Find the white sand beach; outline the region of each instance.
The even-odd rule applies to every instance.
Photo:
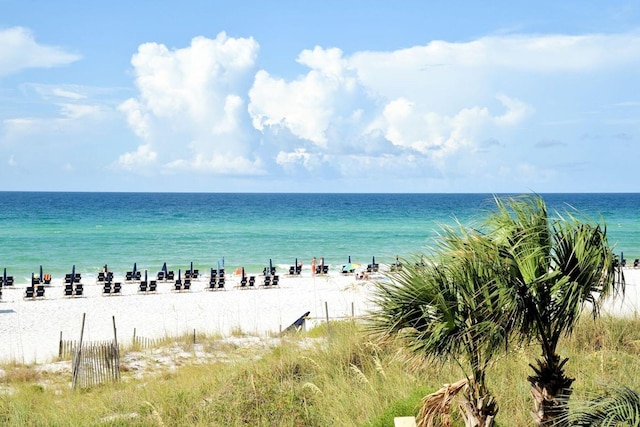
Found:
[[[113,317],[115,320],[119,344],[131,344],[135,328],[136,336],[147,338],[175,337],[191,332],[228,335],[236,331],[259,336],[283,330],[309,310],[310,323],[326,317],[326,307],[331,318],[363,315],[371,308],[368,298],[371,286],[370,282],[356,279],[354,275],[343,275],[339,273],[311,276],[310,271],[305,271],[299,276],[281,275],[278,287],[262,287],[263,276],[256,276],[256,288],[239,289],[240,276],[227,273],[225,290],[208,291],[209,276],[203,276],[193,281],[190,291],[174,292],[173,282],[159,282],[157,293],[139,294],[137,282],[123,283],[121,295],[103,295],[103,285],[96,283],[96,277],[83,279],[84,297],[64,297],[64,284],[59,280],[46,288],[44,298],[24,299],[26,283],[17,283],[13,286],[3,288],[3,296],[0,302],[0,361],[15,361],[27,363],[47,362],[57,357],[61,332],[63,340],[80,340],[83,313],[86,313],[83,341],[113,340]],[[124,280],[116,272],[115,281]]]
[[[157,294],[139,294],[137,283],[124,283],[121,295],[102,296],[102,285],[96,284],[95,277],[82,280],[86,294],[82,297],[64,297],[64,286],[58,281],[47,287],[44,298],[24,300],[26,283],[18,283],[12,287],[5,287],[0,305],[0,361],[15,361],[29,363],[49,362],[57,356],[60,334],[64,340],[79,340],[83,314],[86,313],[84,341],[113,340],[113,317],[116,324],[119,343],[131,344],[135,328],[137,337],[154,338],[182,335],[188,333],[218,333],[227,337],[237,330],[260,336],[284,329],[306,312],[310,311],[310,323],[321,321],[326,317],[325,303],[331,318],[363,315],[373,308],[369,298],[372,286],[370,281],[356,280],[355,276],[336,273],[312,277],[307,270],[300,276],[280,275],[280,284],[274,288],[259,287],[262,277],[256,276],[256,289],[238,289],[240,276],[227,274],[226,290],[208,291],[208,277],[202,277],[192,283],[191,291],[173,292],[173,282],[159,282]],[[611,301],[605,306],[605,312],[617,315],[632,315],[638,311],[640,299],[640,269],[626,268],[625,275],[627,284],[625,296]],[[124,279],[116,274],[116,282]]]

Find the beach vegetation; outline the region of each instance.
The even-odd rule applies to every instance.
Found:
[[[401,340],[374,341],[361,323],[349,321],[331,323],[330,338],[326,336],[326,324],[309,330],[312,337],[304,331],[274,341],[248,341],[246,347],[222,345],[219,337],[198,337],[198,352],[187,351],[188,342],[181,338],[140,351],[123,350],[120,361],[124,365],[122,381],[80,390],[71,389],[70,361],[57,362],[51,365],[29,365],[25,369],[39,374],[20,375],[0,383],[0,426],[44,425],[191,426],[390,426],[395,416],[417,416],[424,397],[455,379],[465,377],[460,364],[452,360],[435,363],[416,358]],[[576,409],[583,407],[596,396],[606,394],[608,385],[623,384],[631,390],[640,390],[640,360],[637,356],[637,344],[640,340],[640,317],[621,318],[605,316],[595,321],[590,317],[580,317],[572,335],[559,338],[558,349],[569,358],[567,365],[576,378],[572,403]],[[486,370],[486,384],[501,404],[495,425],[508,426],[531,426],[529,387],[526,377],[529,369],[527,363],[539,352],[537,347],[523,343],[497,356]],[[186,358],[179,365],[153,363],[157,359],[177,360],[176,351]],[[216,348],[210,359],[203,358],[202,348]],[[451,420],[453,426],[464,425],[460,417],[454,413]],[[6,374],[13,363],[0,367]]]
[[[462,367],[468,367],[463,381],[447,385],[426,400],[422,409],[423,423],[428,426],[437,419],[446,424],[456,393],[463,395],[459,407],[466,426],[491,426],[497,410],[497,402],[487,389],[485,372],[498,353],[508,349],[511,337],[519,344],[534,342],[540,346],[542,355],[530,366],[534,372],[528,376],[535,409],[531,414],[537,425],[567,425],[569,402],[574,379],[564,373],[569,358],[559,356],[558,347],[561,337],[570,335],[584,310],[589,309],[595,318],[604,299],[624,290],[624,280],[606,236],[606,226],[591,223],[569,213],[550,218],[543,198],[534,195],[520,198],[495,199],[497,208],[479,229],[460,226],[457,230],[445,226],[430,256],[421,254],[414,260],[403,260],[402,267],[389,273],[389,280],[377,283],[374,300],[379,308],[372,316],[370,326],[373,333],[383,337],[402,336],[413,353],[429,358],[452,359]]]

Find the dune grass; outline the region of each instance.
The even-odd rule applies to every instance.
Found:
[[[151,371],[139,377],[131,370],[123,371],[121,382],[79,391],[70,389],[70,373],[44,372],[36,366],[13,364],[3,365],[0,380],[0,426],[73,426],[77,425],[110,426],[392,426],[394,416],[416,415],[423,396],[464,377],[458,367],[450,363],[416,362],[400,347],[374,343],[359,325],[347,321],[331,324],[329,338],[326,326],[281,339],[275,347],[248,348],[220,343],[220,337],[197,336],[202,349],[226,354],[219,360],[202,362],[188,337],[177,338],[170,344],[182,346],[185,352],[193,352],[193,360],[179,363],[177,368]],[[640,345],[640,318],[622,319],[608,317],[599,320],[583,319],[572,336],[564,339],[558,353],[570,358],[566,371],[575,378],[573,401],[587,400],[605,385],[625,385],[640,391],[640,360],[637,356]],[[531,373],[529,365],[537,355],[534,346],[514,350],[499,358],[487,374],[488,384],[501,405],[496,424],[503,426],[531,426],[529,386],[525,378]],[[147,353],[156,354],[161,347]]]

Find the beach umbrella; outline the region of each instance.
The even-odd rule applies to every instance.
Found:
[[[191,260],[190,267],[190,273],[193,274],[193,263]]]
[[[164,262],[162,268],[162,270],[166,275],[167,271],[167,267],[166,262]]]
[[[181,269],[179,269],[178,277],[178,281],[182,280],[181,279]]]
[[[350,272],[355,270],[361,266],[361,264],[357,263],[352,263],[350,262],[344,266],[342,270],[344,272]]]
[[[137,271],[137,263],[134,262],[133,271],[133,273],[134,279]]]
[[[6,267],[4,268],[3,277],[3,284],[6,284],[7,280],[7,276]]]
[[[373,256],[372,259],[372,265],[375,265],[375,256]]]
[[[245,277],[245,269],[246,268],[242,267],[242,279],[246,278]]]
[[[32,287],[34,280],[34,274],[32,271],[31,285]]]
[[[352,257],[348,256],[348,261],[349,265],[351,262],[351,258]]]
[[[269,266],[269,271],[270,273],[273,269],[272,263],[272,259],[270,257]]]
[[[71,280],[72,285],[75,281],[75,265],[72,266],[71,279]]]
[[[43,270],[42,265],[40,265],[39,272],[39,280],[42,281],[43,279]]]
[[[220,261],[218,261],[217,264],[217,273],[219,277],[220,269]]]
[[[145,268],[144,278],[144,282],[147,283],[148,279],[147,271]]]

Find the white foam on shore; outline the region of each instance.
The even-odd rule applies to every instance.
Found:
[[[62,283],[58,282],[46,288],[45,299],[27,300],[23,299],[26,283],[3,288],[3,297],[0,303],[0,361],[47,362],[57,357],[60,335],[65,340],[79,340],[83,313],[86,313],[84,341],[113,340],[113,317],[115,317],[119,344],[131,344],[135,328],[136,336],[148,338],[174,337],[193,332],[230,336],[235,329],[259,336],[284,329],[307,311],[311,312],[310,317],[320,321],[326,317],[325,303],[331,318],[335,318],[364,315],[373,308],[370,299],[372,287],[371,282],[357,280],[351,275],[332,274],[312,277],[303,273],[302,278],[281,275],[278,287],[269,289],[259,286],[262,276],[256,276],[256,289],[238,289],[239,276],[227,275],[226,291],[207,291],[208,276],[194,281],[190,291],[178,293],[172,291],[173,283],[159,283],[157,294],[138,294],[136,283],[125,283],[120,296],[102,296],[102,285],[84,281],[85,297],[65,298]],[[609,302],[602,311],[615,315],[634,315],[638,313],[640,298],[640,269],[626,268],[625,273],[627,286],[625,295]]]

